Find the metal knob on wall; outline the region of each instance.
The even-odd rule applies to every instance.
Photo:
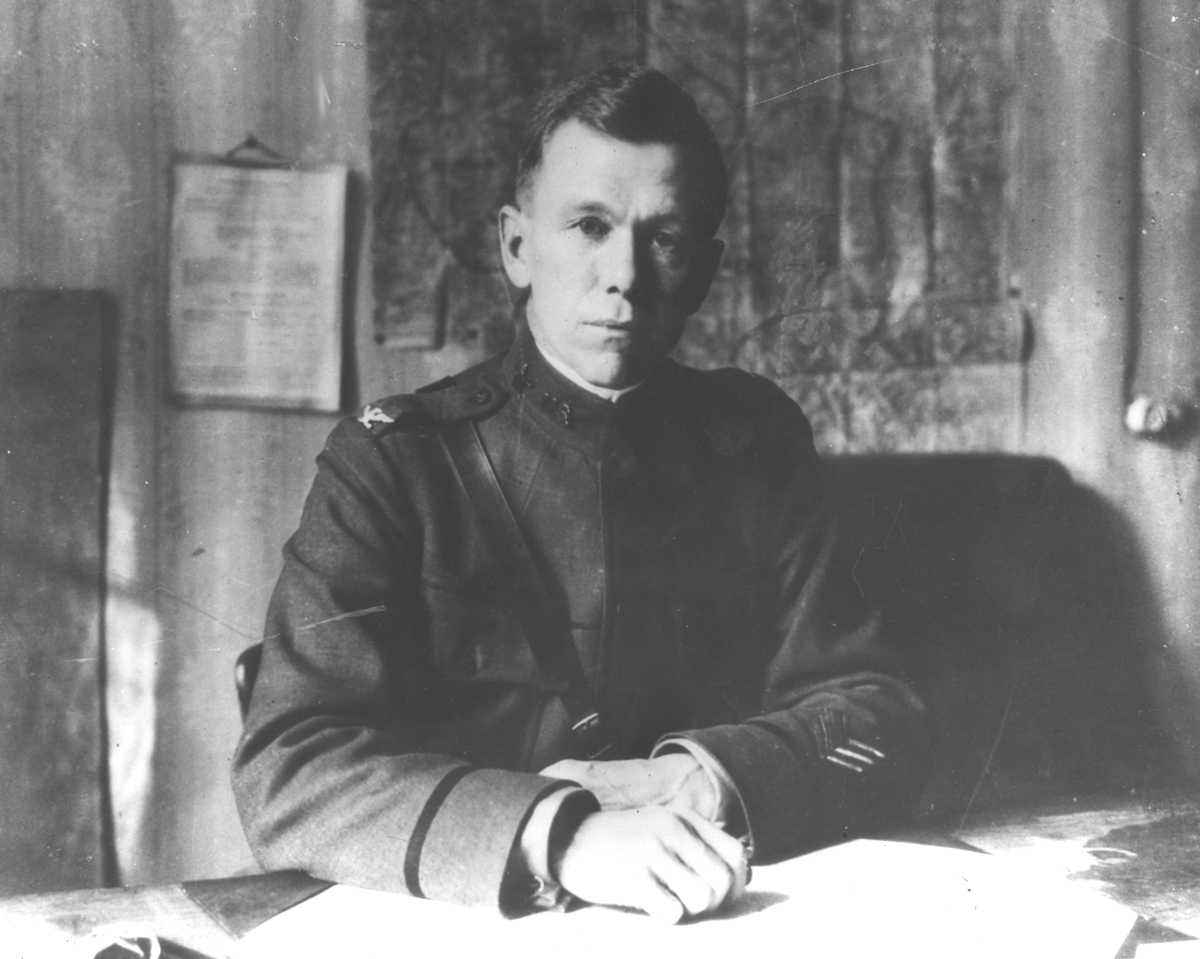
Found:
[[[1124,421],[1126,427],[1133,435],[1149,439],[1167,440],[1175,438],[1191,427],[1194,419],[1194,406],[1181,402],[1165,400],[1138,394],[1127,406]]]

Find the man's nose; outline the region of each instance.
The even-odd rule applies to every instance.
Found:
[[[604,276],[606,292],[618,294],[631,299],[639,282],[641,267],[636,237],[632,230],[614,230],[605,246]]]

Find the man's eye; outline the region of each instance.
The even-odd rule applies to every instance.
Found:
[[[681,244],[681,239],[677,234],[667,231],[659,231],[654,234],[653,241],[656,247],[665,252],[674,252],[678,250]]]
[[[589,216],[579,220],[575,225],[585,236],[591,239],[600,239],[607,235],[609,231],[609,225],[597,217]]]
[[[682,234],[674,231],[661,230],[655,232],[651,239],[655,254],[664,260],[674,263],[679,261],[686,255],[687,245],[686,237]]]

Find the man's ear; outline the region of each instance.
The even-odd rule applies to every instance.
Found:
[[[500,248],[504,269],[512,285],[519,289],[527,289],[531,282],[527,256],[528,252],[526,243],[527,221],[524,213],[513,205],[505,205],[498,213],[498,232]]]
[[[707,296],[725,248],[724,242],[714,237],[707,240],[697,252],[685,294],[685,303],[686,315],[690,316],[698,310]]]

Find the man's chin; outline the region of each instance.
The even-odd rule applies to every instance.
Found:
[[[644,377],[644,365],[631,357],[619,355],[609,357],[591,358],[583,361],[575,368],[583,379],[594,386],[606,389],[622,389],[638,384]]]

